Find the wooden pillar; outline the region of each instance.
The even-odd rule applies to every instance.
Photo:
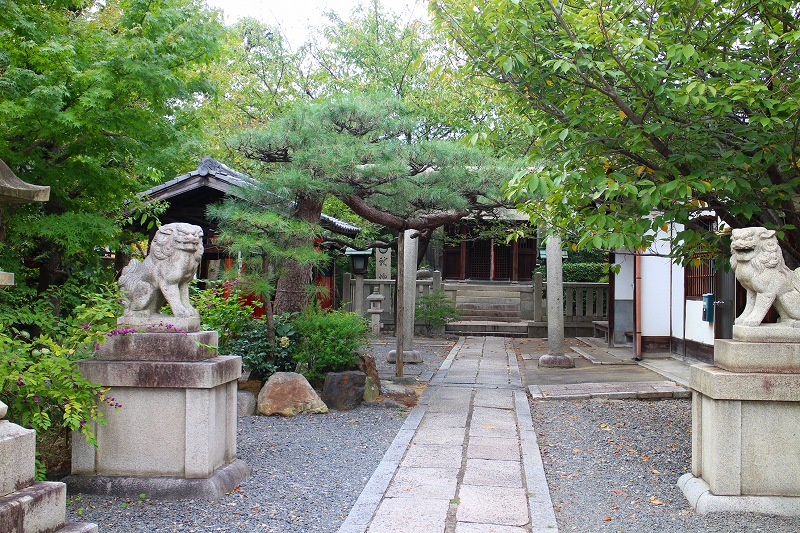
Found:
[[[514,240],[511,245],[512,257],[512,262],[511,281],[515,282],[519,281],[519,251],[518,240]]]
[[[467,247],[465,231],[463,226],[461,232],[460,255],[460,270],[461,272],[460,279],[464,280],[467,276],[466,271],[466,265]]]

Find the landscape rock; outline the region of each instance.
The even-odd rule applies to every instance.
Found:
[[[368,378],[370,378],[374,384],[380,385],[380,379],[374,356],[370,353],[360,355],[358,366],[358,369],[366,374]]]
[[[326,375],[322,393],[322,399],[330,408],[338,410],[349,410],[353,409],[359,405],[364,397],[366,380],[367,376],[364,372],[358,371],[346,371],[344,372],[331,372]]]
[[[246,390],[239,390],[237,394],[237,416],[251,416],[256,414],[257,410],[257,394]]]
[[[365,382],[364,393],[363,398],[364,402],[373,402],[377,400],[381,393],[380,382],[376,383],[367,375]]]
[[[292,372],[277,372],[270,377],[259,393],[258,398],[258,414],[271,415],[294,416],[298,414],[319,414],[328,412],[328,408],[310,385],[305,377],[300,374]]]

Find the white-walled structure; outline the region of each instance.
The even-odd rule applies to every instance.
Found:
[[[704,320],[703,303],[700,295],[687,295],[685,268],[670,259],[670,234],[680,228],[667,227],[667,232],[661,231],[650,248],[635,255],[627,251],[617,251],[614,255],[614,262],[621,269],[614,277],[614,313],[610,318],[613,322],[613,340],[616,345],[632,343],[635,356],[639,357],[648,351],[657,350],[708,360],[712,358],[715,335],[715,323]],[[725,273],[719,273],[706,281],[711,293],[716,292],[716,277],[732,275]],[[735,307],[731,301],[727,312],[733,313]]]

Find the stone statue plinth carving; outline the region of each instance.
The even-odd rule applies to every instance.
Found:
[[[188,287],[196,272],[204,251],[202,240],[203,232],[199,226],[183,223],[172,223],[160,227],[151,244],[149,253],[143,262],[132,260],[123,270],[119,282],[124,294],[125,308],[123,316],[118,319],[118,324],[152,332],[159,331],[174,331],[193,332],[199,330],[199,314],[190,303]],[[161,308],[168,303],[173,315],[161,314]]]

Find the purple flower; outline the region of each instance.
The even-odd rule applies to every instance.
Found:
[[[91,326],[89,322],[85,322],[83,326],[82,325],[82,329],[87,330],[88,330],[92,327]]]
[[[24,386],[25,384],[22,378],[23,377],[18,377],[16,384],[18,386]]]
[[[32,398],[34,402],[39,403],[40,401],[40,397],[36,394],[34,394],[33,398]]]

